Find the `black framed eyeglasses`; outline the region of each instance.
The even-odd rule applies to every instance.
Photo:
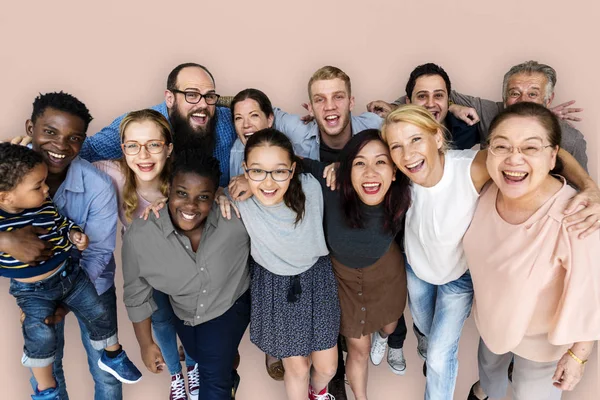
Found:
[[[214,93],[208,93],[204,95],[198,92],[192,91],[183,91],[175,89],[170,89],[171,92],[176,93],[180,93],[184,95],[186,101],[190,104],[198,104],[203,97],[208,105],[213,105],[217,103],[221,95]]]
[[[266,179],[267,175],[271,175],[272,179],[277,182],[281,182],[285,181],[290,178],[293,171],[292,169],[278,169],[269,171],[255,168],[245,169],[246,172],[251,180],[259,182]]]

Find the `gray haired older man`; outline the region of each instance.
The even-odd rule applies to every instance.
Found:
[[[479,117],[478,128],[482,139],[487,138],[489,126],[496,115],[506,106],[525,101],[538,103],[550,108],[554,97],[554,89],[557,79],[555,70],[550,66],[533,61],[528,61],[514,66],[504,75],[503,86],[503,102],[496,102],[462,94],[455,91],[451,92],[450,98],[456,105],[471,107]],[[583,168],[587,170],[586,142],[582,133],[567,122],[567,120],[580,120],[570,115],[571,113],[581,111],[581,109],[568,107],[573,102],[567,102],[551,110],[559,117],[563,132],[561,146],[575,158]],[[472,110],[465,109],[461,111],[466,114],[472,114]],[[471,115],[476,120],[477,116]]]

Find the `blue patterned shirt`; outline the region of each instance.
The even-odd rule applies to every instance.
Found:
[[[80,151],[80,156],[90,162],[111,159],[118,159],[122,157],[122,153],[120,145],[119,127],[122,120],[126,114],[123,114],[93,136],[87,137]],[[237,136],[234,128],[230,109],[226,107],[216,107],[215,146],[213,155],[219,161],[221,173],[220,186],[225,187],[229,184],[229,163],[230,151]],[[165,102],[150,108],[159,112],[169,120],[168,110]]]

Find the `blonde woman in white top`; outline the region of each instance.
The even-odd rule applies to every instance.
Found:
[[[468,150],[460,151],[448,150],[449,145],[445,138],[445,130],[424,107],[408,105],[399,108],[388,115],[382,127],[382,135],[389,147],[392,158],[397,167],[412,181],[412,204],[407,213],[405,232],[406,263],[409,304],[415,324],[428,339],[427,362],[427,374],[425,400],[445,400],[453,398],[458,368],[458,344],[464,323],[470,312],[473,298],[473,288],[461,242],[473,216],[480,191],[490,178],[486,168],[487,152]],[[571,179],[577,186],[588,188],[586,196],[598,198],[598,189],[585,172],[569,154],[561,151],[560,156],[566,166],[567,179]],[[595,205],[591,210],[583,211],[572,217],[586,220],[579,224],[587,234],[598,227],[593,221],[600,219],[599,207]]]

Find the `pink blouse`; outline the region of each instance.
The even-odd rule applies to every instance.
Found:
[[[482,194],[472,222],[463,239],[464,249],[474,286],[474,318],[482,338],[490,350],[498,354],[511,352],[532,361],[545,362],[558,360],[574,342],[600,340],[600,234],[598,230],[584,239],[577,239],[577,233],[568,233],[563,220],[563,211],[576,191],[566,184],[537,210],[526,222],[516,225],[509,224],[501,218],[496,209],[498,187],[492,183]]]
[[[131,224],[126,220],[125,211],[123,207],[123,189],[125,182],[125,176],[121,170],[120,163],[114,160],[102,161],[94,162],[93,165],[110,176],[117,191],[118,197],[118,206],[119,218],[123,226],[123,232]],[[146,207],[150,205],[151,203],[138,194],[138,206],[132,215],[133,218],[137,218],[142,214]]]

